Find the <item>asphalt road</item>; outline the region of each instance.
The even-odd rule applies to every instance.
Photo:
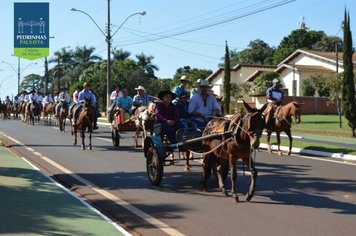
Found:
[[[31,161],[43,171],[75,192],[134,234],[151,235],[296,235],[353,235],[356,231],[356,164],[324,158],[295,156],[290,157],[273,155],[262,152],[257,153],[256,166],[259,171],[255,196],[251,202],[246,202],[245,197],[249,184],[249,175],[243,176],[239,165],[238,188],[240,203],[234,204],[231,197],[224,197],[216,187],[213,178],[210,183],[210,190],[206,192],[201,191],[200,179],[201,173],[200,163],[195,161],[191,172],[185,172],[183,163],[173,166],[165,167],[162,185],[154,188],[147,179],[145,161],[142,150],[133,147],[132,133],[122,134],[121,146],[119,149],[112,147],[109,129],[102,127],[93,135],[93,150],[82,151],[79,146],[74,147],[70,132],[60,133],[56,128],[43,125],[27,126],[18,121],[0,120],[0,135],[5,135],[6,142],[18,153]]]

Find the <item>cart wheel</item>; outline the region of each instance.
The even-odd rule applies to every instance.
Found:
[[[114,128],[112,128],[112,139],[113,145],[114,147],[118,147],[120,144],[120,138],[119,134],[118,129]]]
[[[163,163],[161,159],[159,157],[155,148],[156,147],[150,146],[147,151],[146,164],[147,173],[149,180],[153,186],[159,186],[162,180],[163,174]]]

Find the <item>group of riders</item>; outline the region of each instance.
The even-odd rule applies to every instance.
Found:
[[[140,85],[136,88],[137,93],[132,99],[128,94],[128,90],[125,88],[121,90],[118,85],[114,85],[114,90],[110,97],[112,104],[109,109],[108,121],[111,123],[119,112],[123,112],[127,120],[138,111],[137,110],[148,107],[150,102],[155,102],[156,123],[162,124],[162,129],[171,143],[176,143],[176,138],[175,134],[178,129],[194,128],[203,128],[212,117],[223,116],[221,98],[211,93],[211,86],[207,80],[203,79],[199,79],[190,91],[187,88],[190,81],[187,76],[183,76],[179,80],[180,84],[174,87],[172,91],[168,90],[160,91],[157,96],[153,96],[147,93],[145,88]],[[82,91],[78,86],[72,95],[72,104],[67,88],[63,87],[58,95],[53,98],[49,92],[44,98],[40,93],[38,95],[35,90],[28,93],[24,92],[19,96],[15,96],[13,103],[19,105],[35,103],[41,111],[45,111],[48,104],[56,104],[54,114],[58,116],[61,109],[68,109],[68,117],[73,118],[73,126],[77,125],[78,115],[83,106],[84,99],[89,100],[95,115],[95,119],[93,129],[97,129],[97,118],[101,116],[97,107],[96,98],[90,87],[90,83],[84,83]],[[284,94],[279,88],[279,79],[274,79],[272,87],[268,88],[266,95],[267,101],[273,104],[270,109],[276,109],[283,98]],[[3,103],[11,103],[8,95]]]
[[[221,97],[216,96],[212,91],[211,86],[207,80],[203,79],[199,79],[190,91],[187,88],[190,81],[187,76],[180,77],[180,84],[173,88],[173,90],[164,90],[159,92],[156,97],[146,93],[146,89],[141,85],[136,88],[137,94],[132,98],[127,95],[127,89],[120,90],[117,84],[111,95],[112,105],[109,110],[109,122],[113,121],[117,115],[121,112],[125,113],[125,117],[135,116],[140,108],[148,107],[150,102],[155,102],[155,107],[156,123],[161,124],[162,131],[166,136],[170,143],[176,143],[176,131],[180,129],[184,130],[188,128],[196,129],[198,128],[203,129],[211,118],[224,116],[221,101]],[[282,91],[278,88],[279,83],[279,79],[273,79],[273,86],[268,89],[266,93],[266,97],[271,104],[270,109],[276,109],[277,105],[280,105],[284,95]]]

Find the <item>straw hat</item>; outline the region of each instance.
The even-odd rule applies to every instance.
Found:
[[[190,81],[186,75],[183,75],[180,79],[180,81],[185,81],[190,82]]]
[[[142,86],[141,85],[136,88],[134,89],[137,90],[141,90],[145,91],[146,89]]]

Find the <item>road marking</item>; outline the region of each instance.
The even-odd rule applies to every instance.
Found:
[[[112,139],[104,138],[96,137],[96,139],[103,140],[103,141],[112,142]]]
[[[109,192],[105,190],[101,189],[94,184],[87,180],[79,176],[70,170],[52,160],[40,153],[38,152],[40,158],[55,167],[60,170],[66,174],[70,175],[76,179],[92,189],[92,190],[113,201],[131,212],[141,218],[163,231],[169,235],[183,236],[184,234],[170,227],[170,226],[155,218],[135,207],[131,205],[127,202]],[[19,145],[24,147],[33,153],[36,153],[32,148],[28,147],[24,144],[17,140],[7,135],[2,132],[0,132],[1,135],[6,137]]]

